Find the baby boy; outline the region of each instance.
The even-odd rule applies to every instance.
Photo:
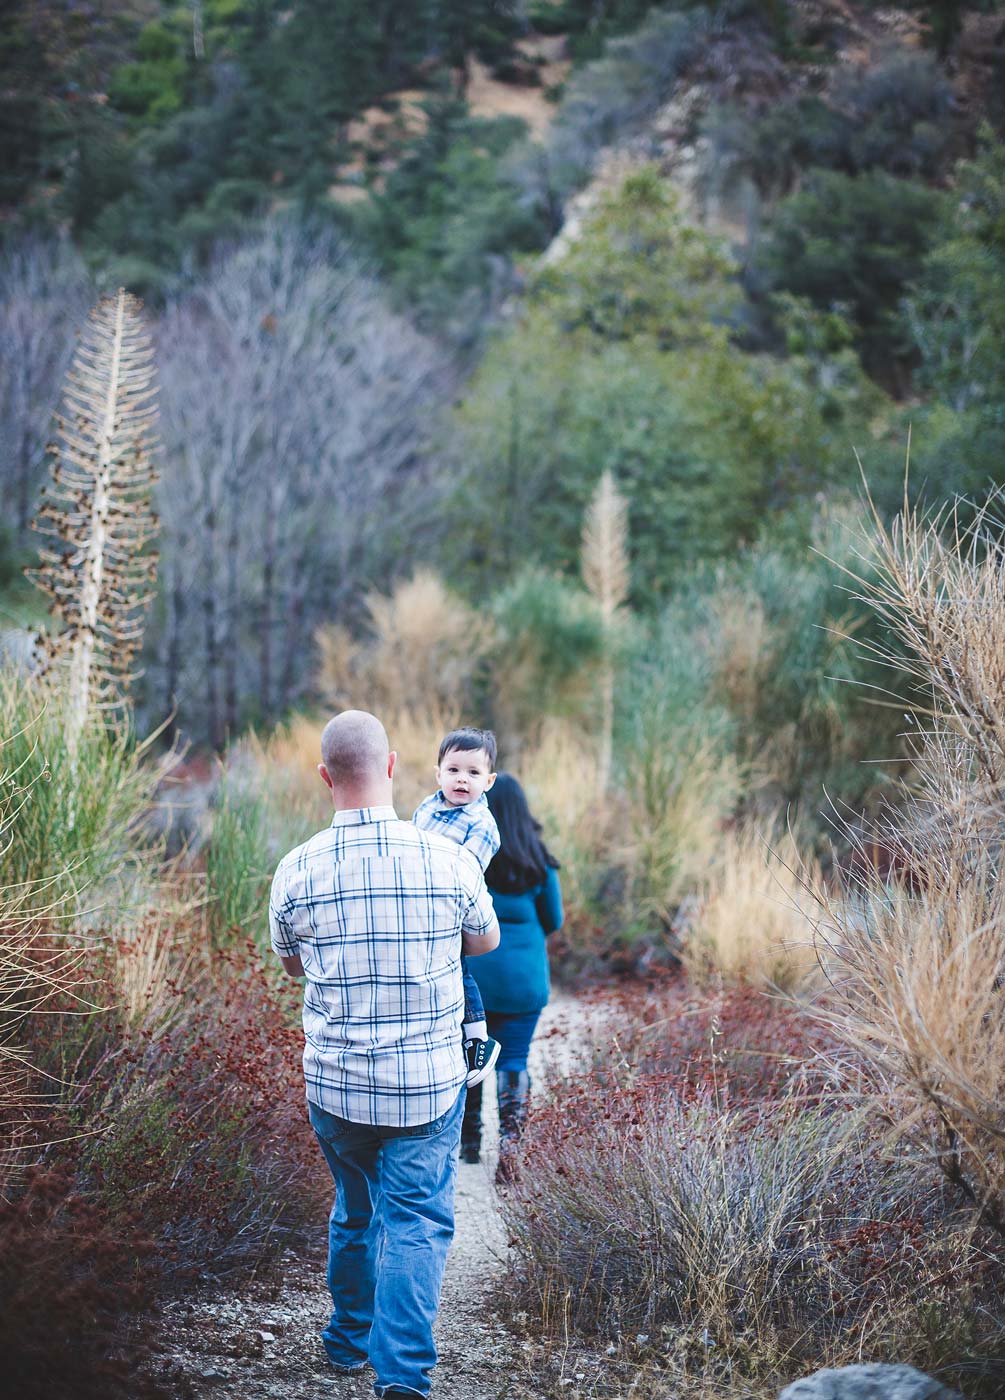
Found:
[[[471,852],[484,871],[500,846],[500,836],[485,795],[495,782],[496,740],[492,731],[474,728],[460,728],[447,734],[440,744],[436,774],[440,790],[425,799],[415,811],[412,820],[421,829],[441,833]],[[490,1073],[500,1053],[499,1043],[488,1036],[482,999],[475,979],[462,958],[465,1006],[462,1030],[464,1049],[468,1067],[466,1083],[470,1086],[480,1083]]]

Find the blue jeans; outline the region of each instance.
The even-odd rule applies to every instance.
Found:
[[[468,967],[466,958],[461,958],[464,998],[464,1009],[463,1020],[464,1024],[485,1020],[485,1009],[478,984]]]
[[[400,1128],[354,1124],[309,1104],[310,1120],[337,1187],[329,1222],[328,1286],[335,1306],[322,1338],[330,1361],[339,1368],[362,1367],[368,1359],[376,1373],[375,1391],[379,1397],[391,1386],[424,1398],[430,1391],[430,1372],[438,1360],[432,1332],[437,1312],[446,1257],[454,1232],[453,1196],[464,1096],[463,1087],[453,1107],[439,1119],[421,1126]]]

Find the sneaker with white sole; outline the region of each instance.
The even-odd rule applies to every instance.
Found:
[[[483,1039],[467,1039],[463,1045],[467,1066],[466,1084],[470,1087],[481,1083],[490,1073],[498,1060],[501,1049],[500,1043],[490,1037]]]

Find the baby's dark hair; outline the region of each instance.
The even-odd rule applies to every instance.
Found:
[[[453,730],[445,736],[440,745],[437,763],[441,765],[446,754],[452,750],[467,751],[485,750],[488,759],[490,770],[495,771],[497,756],[497,740],[492,730],[469,727],[464,727]]]

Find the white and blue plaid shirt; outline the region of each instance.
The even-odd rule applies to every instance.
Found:
[[[489,808],[486,796],[482,794],[473,802],[460,806],[451,805],[440,790],[423,801],[413,814],[412,822],[422,830],[437,832],[448,837],[475,856],[484,872],[500,845],[500,837],[497,824]]]
[[[336,812],[331,825],[282,858],[273,881],[270,902],[271,945],[281,957],[300,956],[306,977],[303,1013],[305,1039],[304,1064],[307,1098],[327,1112],[354,1122],[398,1127],[424,1125],[450,1110],[467,1073],[460,1039],[463,1002],[460,960],[462,933],[483,936],[495,925],[494,909],[476,860],[450,841],[400,820],[389,806]]]

